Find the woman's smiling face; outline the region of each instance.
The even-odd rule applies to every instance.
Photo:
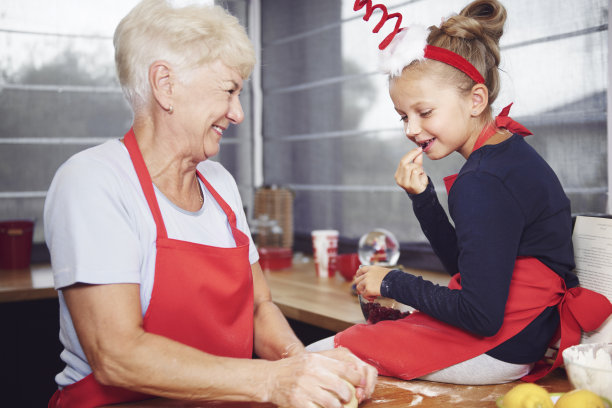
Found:
[[[470,94],[463,95],[458,88],[431,71],[410,68],[404,70],[401,76],[391,79],[389,85],[390,95],[395,107],[403,122],[407,137],[416,144],[420,146],[430,159],[436,160],[445,157],[456,150],[465,157],[469,156],[475,140],[470,124],[471,110],[472,104]]]
[[[217,62],[196,69],[190,73],[191,79],[179,85],[174,114],[181,116],[180,120],[182,133],[187,135],[191,153],[201,161],[213,156],[218,153],[223,132],[232,124],[239,124],[244,120],[244,114],[239,98],[243,83],[242,76],[235,70],[230,68],[218,60]]]

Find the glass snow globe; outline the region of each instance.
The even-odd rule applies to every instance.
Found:
[[[379,228],[365,234],[360,238],[358,246],[358,253],[360,261],[362,265],[371,265],[392,266],[396,265],[400,255],[399,244],[395,236],[390,231]]]
[[[359,239],[358,252],[359,259],[362,265],[374,265],[391,267],[396,265],[400,255],[399,244],[396,238],[390,231],[379,228],[365,234]],[[389,298],[381,296],[374,299],[367,299],[361,295],[358,295],[360,306],[365,319],[368,323],[373,324],[383,320],[395,320],[403,318],[409,315],[412,309],[408,306]]]

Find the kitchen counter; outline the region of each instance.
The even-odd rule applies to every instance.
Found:
[[[297,262],[289,269],[278,271],[266,271],[265,275],[270,287],[273,300],[287,317],[305,323],[336,332],[343,330],[357,323],[364,323],[357,297],[351,294],[351,284],[338,275],[331,278],[318,278],[315,273],[314,264],[308,259],[306,262]],[[53,274],[49,264],[32,265],[29,269],[11,270],[0,270],[0,302],[14,302],[39,299],[50,299],[57,298],[57,292],[53,287]],[[403,268],[405,270],[446,286],[449,278],[446,274],[413,269]]]
[[[424,408],[453,406],[459,408],[492,408],[497,407],[495,401],[520,382],[486,386],[468,386],[436,383],[424,381],[406,381],[380,376],[372,397],[358,406],[362,408],[396,408],[415,407]],[[222,402],[217,401],[199,402],[190,402],[159,398],[135,403],[114,405],[111,407],[138,408],[155,408],[159,407],[186,408],[205,408],[209,407],[222,408],[274,408],[273,404]],[[551,392],[566,392],[572,389],[568,382],[564,369],[558,369],[537,383]]]
[[[266,271],[266,277],[271,290],[274,303],[278,306],[286,317],[336,332],[341,331],[357,323],[364,323],[364,319],[356,296],[351,293],[351,283],[346,281],[339,275],[329,278],[317,278],[313,262],[294,263],[290,269],[278,271]],[[443,285],[447,285],[450,277],[444,273],[406,268],[401,269]]]
[[[280,271],[267,271],[266,276],[272,292],[273,299],[286,317],[334,331],[340,331],[355,324],[364,322],[357,297],[351,294],[351,283],[338,276],[331,278],[317,278],[312,262],[296,263],[289,269]],[[361,404],[359,408],[402,408],[410,406],[417,406],[423,408],[452,406],[462,408],[496,407],[494,401],[520,382],[487,386],[467,386],[435,383],[424,381],[406,381],[380,376],[373,397]],[[171,407],[190,408],[198,407],[233,408],[273,408],[272,404],[209,401],[205,402],[190,402],[159,398],[141,402],[116,405],[116,407],[135,408]],[[537,383],[543,386],[550,392],[566,392],[572,388],[563,369],[558,369]],[[448,275],[438,272],[401,268],[407,271],[443,285],[447,284],[449,280]]]
[[[42,264],[38,265],[33,265],[29,268],[16,270],[0,270],[0,303],[7,302],[16,302],[29,300],[50,299],[57,298],[57,292],[53,287],[53,276],[51,268],[49,264]]]
[[[290,269],[279,271],[265,271],[272,293],[273,299],[286,317],[333,331],[340,331],[355,324],[364,322],[356,295],[352,295],[350,289],[351,283],[338,276],[330,278],[317,278],[311,261],[294,264]],[[360,408],[382,407],[389,408],[416,406],[423,408],[449,406],[477,408],[482,407],[495,407],[495,400],[504,394],[517,383],[487,386],[465,386],[435,383],[423,381],[405,381],[380,376],[373,397],[361,404]],[[53,288],[52,272],[49,265],[34,265],[30,268],[16,271],[0,271],[0,303],[57,298],[57,293]],[[188,402],[159,398],[141,402],[117,405],[121,407],[159,407],[272,408],[271,404],[221,402],[217,401],[201,402]],[[558,369],[538,383],[543,386],[550,392],[565,392],[571,389],[564,370]],[[450,277],[442,273],[404,268],[405,270],[445,286]]]

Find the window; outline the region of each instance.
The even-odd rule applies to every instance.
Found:
[[[295,191],[294,212],[296,234],[306,236],[315,228],[336,228],[345,239],[356,239],[374,227],[388,228],[403,242],[424,241],[405,194],[392,180],[399,158],[411,147],[386,92],[386,78],[376,71],[377,45],[385,35],[385,28],[377,35],[372,34],[378,12],[367,22],[362,20],[363,11],[353,12],[353,0],[280,1],[276,0],[218,0],[247,26],[261,31],[261,105],[254,96],[260,80],[247,81],[241,97],[247,120],[225,133],[219,159],[236,178],[246,207],[252,207],[253,188],[259,185],[259,160],[263,160],[263,183],[289,187]],[[123,135],[131,123],[131,114],[115,78],[112,37],[115,26],[137,0],[87,1],[61,0],[49,3],[32,0],[4,0],[0,9],[0,219],[36,218],[35,242],[43,243],[42,210],[46,191],[57,168],[71,155],[83,149]],[[512,116],[535,133],[527,139],[555,169],[572,201],[573,213],[606,213],[608,187],[607,86],[608,1],[596,0],[577,2],[566,0],[507,0],[508,20],[502,46],[503,89],[495,107],[496,111],[513,101]],[[430,25],[465,6],[469,0],[388,0],[383,3],[404,15],[404,25],[413,22]],[[446,203],[441,178],[458,170],[464,159],[454,155],[439,162],[424,164]],[[258,113],[262,110],[262,157],[258,157]],[[248,22],[252,6],[261,7],[260,20]]]
[[[131,125],[132,114],[116,79],[112,38],[116,24],[136,4],[137,0],[89,1],[59,0],[51,3],[34,0],[4,0],[0,6],[0,119],[0,219],[35,219],[34,243],[44,243],[42,216],[46,192],[58,167],[72,155],[84,149],[124,135]],[[241,97],[246,119],[241,126],[232,128],[224,134],[221,152],[215,159],[221,161],[235,176],[247,203],[252,191],[251,126],[250,102],[251,84],[247,81]],[[225,1],[224,6],[245,22],[248,1]]]
[[[377,10],[368,23],[362,20],[365,9],[353,12],[353,0],[333,1],[284,2],[262,0],[262,54],[264,183],[288,186],[295,191],[295,233],[305,235],[315,228],[336,228],[344,238],[356,239],[369,230],[378,227],[389,229],[403,242],[425,241],[405,193],[395,185],[393,176],[399,160],[412,146],[403,133],[403,128],[388,96],[385,76],[377,73],[377,46],[391,29],[384,27],[377,36],[371,32],[379,19]],[[497,113],[510,102],[515,102],[510,115],[535,133],[527,139],[554,168],[571,200],[573,213],[605,212],[607,203],[607,147],[606,116],[607,62],[607,2],[603,0],[582,2],[506,0],[508,18],[505,33],[501,40],[503,89],[494,107]],[[404,25],[414,23],[432,25],[468,4],[467,0],[379,1],[386,4],[390,12],[402,12]],[[442,178],[458,171],[464,160],[457,154],[437,162],[426,160],[425,167],[437,188],[442,203],[447,203]]]

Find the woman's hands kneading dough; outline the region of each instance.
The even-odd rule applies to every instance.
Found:
[[[352,395],[351,400],[347,403],[343,405],[343,408],[357,408],[359,403],[359,402],[356,397],[356,391],[353,385],[347,381],[345,380],[351,390]]]
[[[332,350],[316,353],[305,352],[292,357],[272,362],[273,368],[268,372],[265,401],[273,403],[281,407],[304,408],[343,408],[355,398],[354,405],[370,397],[374,389],[377,376],[376,369],[360,360],[345,348],[337,348]]]

